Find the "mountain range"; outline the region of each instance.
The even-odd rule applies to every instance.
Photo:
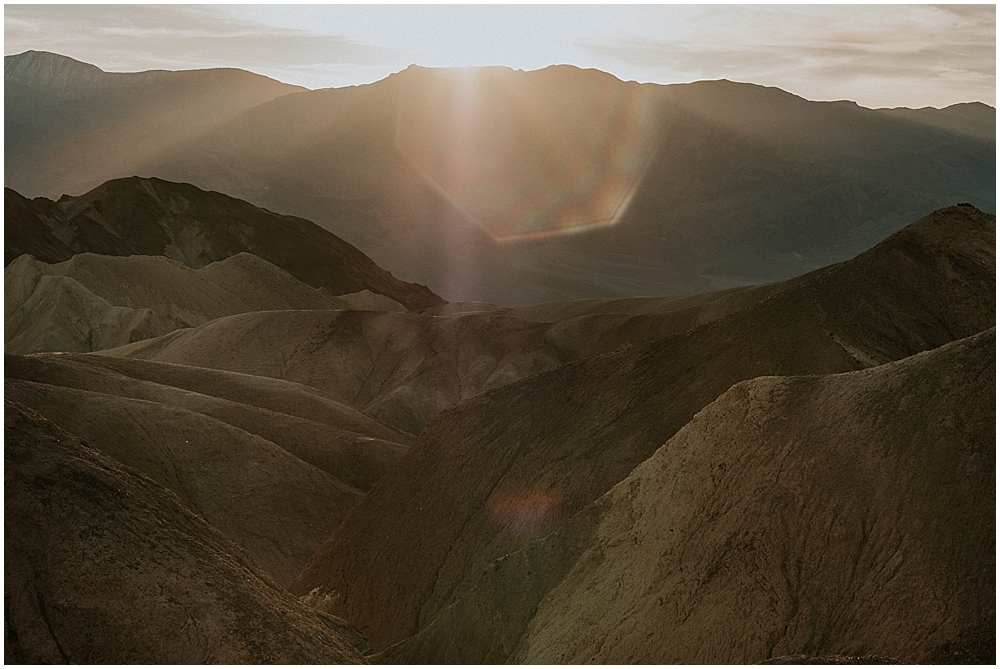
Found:
[[[371,85],[311,92],[238,70],[114,74],[55,54],[29,52],[5,58],[5,661],[9,663],[490,663],[995,663],[995,111],[987,105],[871,110],[846,102],[810,102],[778,89],[724,81],[656,87],[577,68],[432,70],[415,66]]]
[[[926,212],[961,201],[995,212],[995,109],[979,104],[956,105],[942,110],[869,110],[848,102],[810,102],[782,90],[721,80],[669,86],[624,82],[597,71],[558,66],[528,73],[492,67],[471,71],[410,68],[371,85],[295,92],[267,79],[233,71],[114,74],[53,54],[29,52],[5,58],[7,132],[6,184],[31,197],[82,193],[109,179],[139,175],[195,184],[314,221],[357,247],[399,277],[424,284],[447,299],[521,305],[564,299],[689,293],[787,278],[855,255]],[[167,73],[194,91],[209,77],[231,79],[249,91],[212,113],[205,95],[171,91],[171,105],[158,104]],[[131,119],[142,126],[153,108],[165,115],[155,148],[148,150],[129,136]],[[143,90],[144,111],[102,97],[104,89],[140,85],[156,88]],[[100,100],[106,125],[96,130],[71,105]],[[42,146],[65,125],[76,140],[53,140],[58,148]],[[31,132],[16,110],[33,108]],[[127,145],[128,165],[111,158]]]

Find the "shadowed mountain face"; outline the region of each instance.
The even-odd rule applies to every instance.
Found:
[[[279,584],[286,585],[361,496],[399,460],[412,439],[314,390],[286,382],[201,369],[88,356],[56,355],[5,357],[5,395],[36,411],[101,452],[139,470],[176,495],[182,504],[244,549]]]
[[[451,300],[477,300],[509,305],[568,299],[693,292],[786,278],[853,256],[927,211],[962,201],[995,211],[995,141],[984,129],[995,115],[993,108],[960,107],[943,110],[868,110],[848,102],[812,103],[778,89],[721,81],[666,86],[629,84],[601,72],[560,66],[529,73],[503,69],[435,70],[413,67],[372,85],[294,93],[259,105],[191,140],[154,155],[132,171],[220,190],[272,209],[311,218],[358,247],[399,276],[424,283]],[[88,188],[112,176],[128,176],[90,161]],[[51,183],[27,192],[58,196],[68,185]]]
[[[281,268],[308,286],[325,289],[334,296],[366,290],[384,295],[410,308],[424,308],[444,302],[425,287],[397,280],[354,247],[308,221],[290,216],[281,216],[219,193],[204,191],[187,184],[177,184],[155,179],[128,178],[109,182],[80,197],[65,197],[56,202],[44,199],[28,200],[10,189],[5,189],[5,215],[17,227],[5,226],[5,264],[22,254],[36,254],[36,259],[51,263],[68,259],[67,253],[92,253],[117,256],[138,255],[162,255],[196,269],[246,251]]]
[[[701,410],[737,382],[759,376],[825,374],[854,371],[900,359],[982,331],[995,324],[995,218],[967,207],[951,207],[927,216],[854,259],[798,280],[794,286],[747,308],[680,334],[624,352],[582,360],[472,399],[437,416],[399,465],[351,511],[344,523],[311,560],[291,589],[302,594],[318,587],[331,595],[331,610],[357,624],[378,651],[427,628],[462,597],[492,562],[553,530],[617,484]],[[363,549],[364,542],[377,542],[378,551]],[[486,656],[469,656],[465,661],[482,661]]]
[[[305,608],[277,586],[246,553],[180,504],[177,497],[144,475],[96,451],[31,410],[5,397],[5,608],[5,661],[9,663],[72,663],[95,664],[140,663],[361,663],[360,653],[335,631],[344,623]]]
[[[773,657],[877,655],[913,663],[991,662],[995,655],[995,549],[995,329],[897,362],[847,374],[791,377],[762,377],[736,385],[704,409],[625,479],[553,533],[495,561],[468,592],[416,636],[386,650],[378,659],[390,663],[440,662],[753,664]]]
[[[138,73],[109,73],[70,58],[46,52],[30,51],[4,58],[5,126],[5,186],[34,195],[85,192],[107,179],[135,174],[140,162],[171,150],[179,143],[186,142],[246,110],[280,96],[305,89],[237,69],[220,69],[180,72],[158,70]]]

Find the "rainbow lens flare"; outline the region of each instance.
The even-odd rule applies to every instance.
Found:
[[[622,82],[611,76],[564,66],[526,73],[500,68],[425,70],[418,68],[400,83],[395,146],[422,178],[495,240],[513,240],[573,232],[615,224],[626,209],[657,148],[660,133],[657,99],[654,88]]]

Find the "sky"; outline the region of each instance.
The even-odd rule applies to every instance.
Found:
[[[866,107],[941,107],[960,102],[980,101],[996,106],[996,5],[680,5],[676,4],[502,5],[232,5],[5,5],[4,9],[4,55],[32,49],[56,52],[114,71],[238,67],[312,89],[370,83],[413,64],[436,68],[499,65],[528,70],[564,63],[607,71],[626,81],[673,83],[720,78],[776,86],[811,100],[853,100]]]

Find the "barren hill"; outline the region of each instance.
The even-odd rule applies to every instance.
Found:
[[[179,262],[160,256],[112,256],[82,253],[55,265],[46,264],[23,255],[4,269],[5,351],[13,353],[48,351],[86,352],[114,347],[201,324],[223,316],[254,311],[301,309],[342,309],[379,307],[406,311],[404,307],[386,297],[358,294],[354,297],[332,297],[326,290],[310,288],[274,265],[245,252],[194,270]]]
[[[57,203],[41,198],[29,200],[5,188],[5,216],[15,222],[17,227],[5,227],[5,265],[23,253],[40,254],[47,249],[54,255],[35,255],[42,262],[59,262],[66,259],[66,252],[122,256],[140,255],[165,256],[196,269],[247,251],[280,268],[307,285],[339,295],[366,290],[386,296],[410,308],[424,308],[444,302],[424,286],[399,281],[351,245],[304,219],[275,214],[237,199],[184,184],[152,179],[129,178],[110,181],[79,197],[62,197]]]
[[[719,318],[791,288],[800,280],[677,298],[642,298],[560,303],[520,309],[447,313],[449,305],[432,308],[421,314],[382,313],[282,312],[255,313],[219,319],[195,328],[106,351],[107,355],[220,369],[289,380],[320,388],[397,428],[416,435],[432,417],[445,408],[483,392],[575,360],[636,346]]]
[[[332,610],[359,626],[378,651],[424,629],[464,594],[492,562],[551,531],[616,485],[706,406],[737,382],[760,376],[826,374],[858,370],[901,359],[984,330],[995,325],[995,218],[968,207],[950,207],[925,217],[854,259],[812,274],[791,289],[695,329],[626,351],[572,363],[464,402],[434,418],[396,469],[354,507],[338,530],[314,556],[291,588],[301,594],[318,587],[335,597]],[[378,553],[365,549],[369,541],[379,542]]]
[[[5,397],[5,610],[5,661],[9,663],[72,663],[95,664],[138,663],[361,663],[361,655],[336,631],[343,623],[304,608],[271,580],[246,553],[180,504],[177,497],[142,474],[96,451],[31,410]]]
[[[995,448],[995,330],[991,330],[900,361],[841,375],[762,378],[738,383],[702,411],[619,484],[566,522],[558,531],[492,563],[473,588],[416,636],[386,650],[378,660],[394,663],[439,662],[742,664],[789,656],[880,656],[912,663],[992,662],[995,656]]]

